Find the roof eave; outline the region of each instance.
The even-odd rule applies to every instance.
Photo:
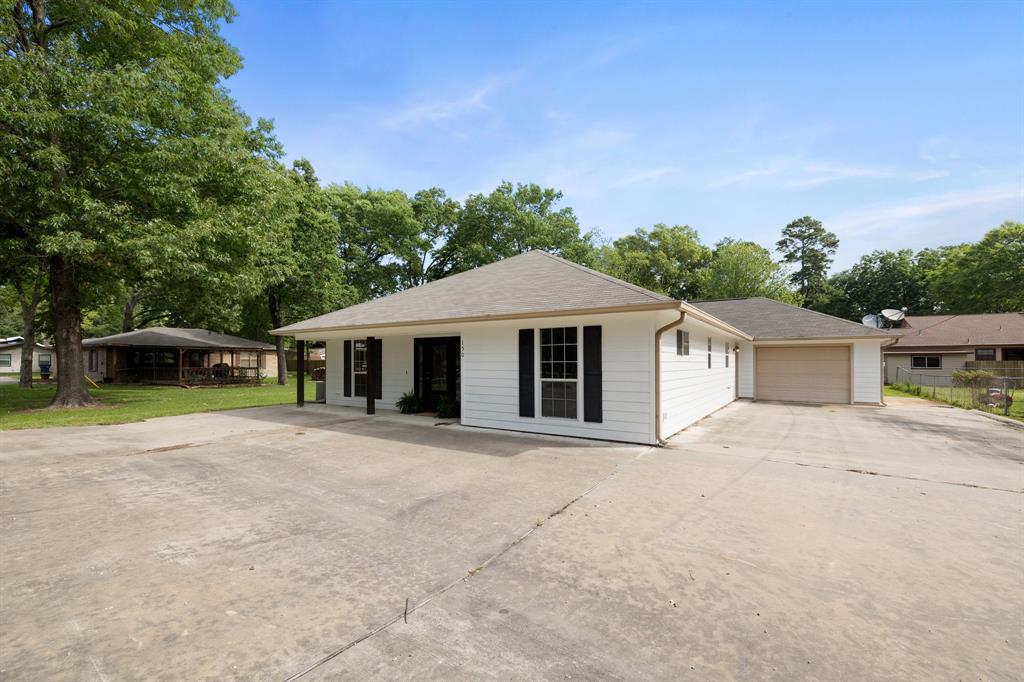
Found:
[[[300,327],[302,322],[271,330],[269,333],[274,336],[291,336],[325,332],[354,331],[362,329],[370,329],[479,322],[599,314],[662,310],[679,310],[681,305],[680,301],[669,300],[667,301],[656,301],[645,304],[633,304],[621,306],[608,306],[588,308],[537,311],[509,314],[439,318],[426,320],[390,322],[354,325],[332,325],[317,327]]]
[[[731,325],[693,305],[685,302],[680,302],[680,309],[700,321],[735,335],[747,341],[754,341],[755,337]]]

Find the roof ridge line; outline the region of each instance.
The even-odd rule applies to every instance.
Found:
[[[667,296],[663,299],[659,297],[665,296],[652,291],[638,285],[633,284],[599,271],[549,253],[541,249],[532,250],[559,262],[569,265],[582,271],[599,277],[628,289],[642,293],[650,297],[654,300],[678,300],[673,297]]]

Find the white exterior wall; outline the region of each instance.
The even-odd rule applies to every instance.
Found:
[[[881,342],[872,340],[854,341],[852,350],[853,374],[853,402],[858,403],[872,403],[877,404],[882,402],[882,383]]]
[[[842,345],[851,347],[853,402],[876,404],[882,402],[881,369],[881,341],[871,340],[847,340],[839,339],[832,341],[824,339],[802,341],[787,341],[752,343],[740,341],[739,364],[739,397],[748,398],[755,398],[755,363],[756,347],[783,346],[811,346]]]
[[[0,367],[0,373],[12,373],[16,374],[20,372],[22,353],[22,345],[0,349],[0,354],[10,354],[11,365]],[[40,372],[39,359],[40,354],[49,354],[51,361],[51,371],[55,376],[56,372],[55,351],[35,348],[33,355],[32,372]]]
[[[660,345],[661,361],[661,438],[668,437],[733,401],[736,396],[736,355],[732,350],[738,340],[702,323],[688,320],[683,324],[663,333]],[[677,330],[689,331],[689,355],[677,355]],[[712,340],[711,369],[708,368],[708,337]],[[726,354],[730,359],[726,367]]]
[[[740,349],[738,354],[737,361],[739,367],[738,390],[738,397],[751,399],[754,398],[754,361],[755,347],[752,342],[742,341],[738,343]]]
[[[654,443],[653,400],[653,339],[656,317],[649,313],[623,313],[619,314],[536,319],[466,325],[462,332],[463,345],[461,411],[464,425],[643,443]],[[577,399],[577,420],[540,417],[540,379],[535,377],[535,418],[519,417],[518,362],[518,329],[578,326],[580,366]],[[582,370],[582,326],[602,325],[602,380],[603,422],[583,422]],[[535,332],[535,375],[539,377],[539,332]]]
[[[376,408],[388,410],[397,410],[395,403],[404,393],[414,391],[413,378],[414,359],[413,350],[413,335],[381,336],[382,374],[382,398],[376,401]],[[344,396],[344,339],[332,339],[327,341],[327,358],[325,375],[327,404],[366,407],[366,396]],[[350,340],[363,339],[366,336],[353,336]],[[436,334],[425,333],[417,336],[431,336]]]

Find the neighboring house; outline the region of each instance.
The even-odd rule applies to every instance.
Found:
[[[0,373],[20,373],[21,361],[24,344],[24,339],[20,335],[0,340]],[[36,342],[34,345],[33,352],[32,372],[41,372],[41,365],[48,365],[52,375],[56,376],[56,355],[52,346]]]
[[[817,402],[881,403],[881,346],[892,339],[885,332],[764,299],[687,304],[539,251],[534,251],[279,329],[273,334],[304,340],[323,340],[327,342],[326,403],[338,405],[393,408],[403,393],[414,392],[428,411],[442,401],[458,402],[463,425],[654,444],[733,401],[737,396]]]
[[[154,327],[82,341],[86,373],[95,381],[189,384],[255,382],[262,376],[277,374],[277,361],[273,345],[201,329]]]
[[[1024,313],[1012,313],[918,316],[907,316],[898,327],[889,331],[898,337],[897,343],[885,350],[887,384],[896,382],[908,373],[935,377],[947,380],[951,372],[971,367],[968,363],[1009,362],[1024,362]]]

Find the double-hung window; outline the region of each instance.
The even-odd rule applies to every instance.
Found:
[[[367,394],[367,349],[365,340],[356,340],[353,344],[353,357],[352,361],[353,375],[354,395],[365,397]]]
[[[676,339],[676,355],[687,356],[690,354],[690,340],[688,331],[681,330],[677,330]]]
[[[577,419],[578,348],[576,327],[540,329],[541,416]]]
[[[0,367],[12,367],[12,353],[0,353]]]
[[[707,367],[710,369],[712,366],[712,341],[711,337],[708,337],[707,344]]]
[[[725,367],[728,368],[729,366],[729,345],[726,341],[724,345],[724,349]]]

